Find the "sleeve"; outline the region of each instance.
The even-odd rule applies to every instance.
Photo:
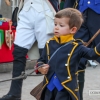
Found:
[[[90,60],[94,60],[98,58],[99,56],[100,58],[100,43],[94,48],[88,48],[82,45],[80,50],[79,53],[80,56],[86,58]]]
[[[37,67],[47,63],[48,62],[47,59],[47,55],[46,44],[43,50],[42,54],[38,60],[37,59],[36,67],[37,69]],[[39,74],[38,68],[35,72],[37,74]]]
[[[47,49],[46,44],[43,50],[42,54],[38,60],[37,61],[37,66],[39,66],[43,64],[47,64],[48,63],[47,54]]]

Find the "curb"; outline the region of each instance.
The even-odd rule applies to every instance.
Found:
[[[13,68],[13,62],[10,62],[6,63],[1,63],[0,66],[0,73],[4,73],[11,72]],[[29,69],[33,69],[35,65],[37,60],[27,60],[26,65],[26,70]]]

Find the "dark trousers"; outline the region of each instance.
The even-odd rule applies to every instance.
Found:
[[[81,59],[78,66],[79,73],[78,74],[79,86],[79,90],[80,100],[83,100],[83,92],[85,79],[85,70],[84,70],[86,67],[87,60],[83,58],[81,58]]]
[[[78,74],[79,86],[79,90],[80,100],[83,100],[83,92],[85,79],[85,70],[84,70],[86,67],[87,60],[83,58],[81,58],[81,59],[78,66],[79,73]]]
[[[79,86],[79,90],[80,100],[83,100],[83,92],[85,79],[85,71],[80,72],[78,74]]]
[[[47,87],[44,94],[44,97],[40,99],[43,100],[72,100],[68,92],[64,89],[60,91],[59,92],[56,88],[52,91],[49,91]]]
[[[14,45],[13,57],[14,57],[13,65],[13,69],[12,76],[13,78],[16,77],[20,76],[23,71],[25,71],[26,61],[26,57],[28,50],[25,48],[20,47],[16,45]],[[9,91],[8,94],[19,97],[21,97],[22,86],[23,80],[24,79],[20,79],[18,80],[14,80],[11,82],[11,86]],[[39,51],[41,55],[43,49],[40,49]]]
[[[14,58],[13,65],[13,69],[12,76],[13,78],[16,77],[20,76],[23,71],[25,71],[26,61],[26,55],[28,51],[26,48],[23,48],[16,45],[14,45],[13,58]],[[9,94],[19,97],[21,96],[22,86],[23,80],[21,79],[17,80],[13,80],[11,83],[11,85],[10,90],[8,94]]]

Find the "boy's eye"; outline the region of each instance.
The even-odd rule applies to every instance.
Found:
[[[65,25],[60,25],[62,27]]]
[[[54,25],[57,26],[57,24]]]

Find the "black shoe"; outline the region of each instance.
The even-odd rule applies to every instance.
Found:
[[[1,100],[21,100],[21,98],[20,97],[16,97],[12,95],[5,95],[1,98],[0,99]]]

